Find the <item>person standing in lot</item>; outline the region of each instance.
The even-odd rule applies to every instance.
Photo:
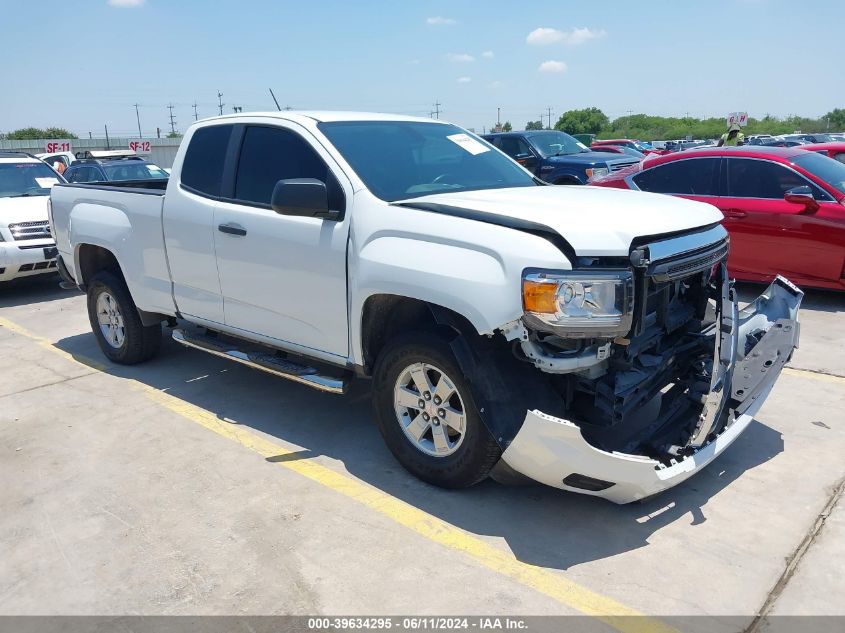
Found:
[[[738,146],[744,144],[744,135],[741,131],[741,127],[735,123],[730,125],[726,133],[722,134],[717,144],[718,147],[727,146]]]

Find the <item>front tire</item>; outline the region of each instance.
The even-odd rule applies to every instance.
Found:
[[[102,270],[91,278],[87,285],[87,301],[89,320],[99,346],[104,355],[114,362],[126,365],[136,364],[150,359],[159,352],[161,341],[161,325],[144,326],[134,302],[124,281],[113,273]]]
[[[374,373],[373,401],[378,427],[389,449],[404,468],[423,481],[445,488],[461,488],[468,487],[485,479],[502,454],[500,448],[483,423],[471,394],[468,381],[464,377],[448,345],[433,333],[418,332],[399,337],[388,343],[377,360]]]

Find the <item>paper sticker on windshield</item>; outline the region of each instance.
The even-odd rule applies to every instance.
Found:
[[[577,144],[581,149],[585,150],[589,150],[589,148],[587,146],[580,142],[577,142]]]
[[[42,177],[38,178],[34,178],[39,187],[44,188],[50,188],[59,181],[55,178],[49,177]]]
[[[465,150],[473,155],[477,155],[489,151],[489,148],[483,145],[483,144],[464,133],[458,133],[460,134],[449,135],[447,138],[464,149]]]

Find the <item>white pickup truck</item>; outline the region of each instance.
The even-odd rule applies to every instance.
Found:
[[[502,482],[528,478],[556,487],[624,503],[644,498],[681,482],[711,461],[747,428],[797,344],[801,291],[780,277],[755,301],[741,311],[725,268],[728,240],[715,207],[672,197],[599,188],[548,186],[482,139],[446,122],[391,115],[324,112],[225,115],[196,123],[186,132],[169,180],[120,186],[58,184],[51,191],[51,218],[63,274],[87,293],[90,321],[101,350],[116,363],[139,363],[157,354],[165,321],[176,341],[328,392],[342,393],[353,378],[371,378],[375,418],[388,447],[405,468],[428,483],[463,488],[490,476]]]

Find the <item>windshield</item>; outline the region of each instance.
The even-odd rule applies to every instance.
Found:
[[[374,195],[388,202],[436,193],[537,185],[532,176],[507,157],[476,137],[452,125],[409,121],[356,121],[352,122],[325,122],[317,125],[355,171]]]
[[[49,196],[50,187],[62,178],[52,169],[42,162],[22,162],[20,163],[0,163],[0,197]]]
[[[633,148],[626,146],[619,146],[622,151],[621,153],[641,159],[645,157],[644,153]]]
[[[168,174],[162,169],[156,165],[151,163],[140,163],[136,161],[121,161],[120,163],[102,165],[109,181],[124,181],[139,180],[164,179],[168,178]]]
[[[807,152],[806,155],[795,158],[793,162],[827,183],[841,193],[845,193],[845,164],[838,162],[838,161],[814,152]]]
[[[587,147],[568,134],[557,131],[547,131],[541,133],[528,136],[530,138],[532,145],[536,148],[543,158],[547,158],[553,156],[580,153],[590,151]]]

